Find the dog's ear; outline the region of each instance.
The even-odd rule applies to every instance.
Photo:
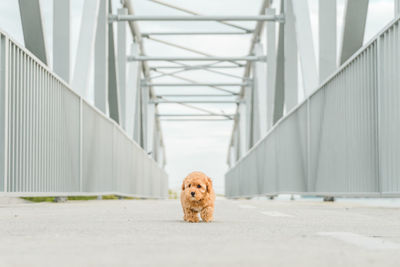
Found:
[[[185,180],[187,179],[184,179],[182,185],[182,191],[185,190]]]
[[[212,185],[213,186],[211,178],[207,177],[207,192],[210,193],[212,189]]]

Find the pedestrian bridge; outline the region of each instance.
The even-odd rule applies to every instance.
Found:
[[[336,1],[319,1],[317,50],[315,46],[308,0],[255,1],[260,5],[258,14],[207,15],[160,0],[144,1],[177,12],[169,15],[136,12],[135,1],[86,0],[81,6],[82,18],[76,50],[71,50],[71,4],[69,0],[52,1],[52,49],[47,45],[40,0],[18,0],[24,45],[16,41],[13,33],[0,30],[0,197],[115,195],[153,200],[48,204],[1,204],[0,232],[7,242],[0,244],[0,265],[29,265],[50,254],[48,265],[59,265],[62,257],[79,254],[75,260],[65,260],[66,265],[129,264],[133,258],[143,265],[155,254],[161,253],[155,264],[190,262],[198,256],[194,248],[182,253],[192,242],[201,244],[209,254],[221,251],[214,257],[194,260],[193,265],[204,263],[216,266],[262,264],[267,256],[273,265],[320,265],[343,256],[343,262],[350,265],[395,265],[400,244],[398,233],[398,208],[373,207],[363,204],[337,202],[328,207],[326,203],[282,200],[268,201],[263,197],[289,194],[318,197],[361,197],[384,198],[400,196],[400,118],[399,114],[400,98],[400,1],[394,0],[387,24],[371,40],[364,40],[368,10],[372,7],[369,0],[345,1],[342,28],[337,28]],[[162,127],[169,121],[232,121],[227,157],[228,170],[225,177],[225,199],[218,199],[215,224],[196,226],[180,223],[179,202],[168,199],[168,176],[165,170],[166,160]],[[249,39],[247,55],[216,56],[161,37],[183,36],[188,40],[195,35],[211,37],[233,35]],[[184,51],[190,55],[154,55],[145,53],[149,41]],[[186,31],[169,30],[141,32],[141,23],[155,23],[161,29],[171,21],[185,23]],[[200,70],[224,77],[224,81],[191,79],[179,75]],[[23,242],[17,235],[27,237],[20,250],[34,252],[21,259],[11,250]],[[168,103],[186,108],[188,112],[165,112]],[[205,21],[223,27],[221,31],[199,28]],[[31,250],[38,243],[44,243],[49,239],[56,240],[42,250]],[[104,244],[117,244],[107,253],[100,255],[94,251],[105,249]],[[159,82],[167,76],[175,82]],[[381,251],[375,255],[368,254],[368,250]],[[75,63],[71,62],[71,52],[75,52]],[[226,105],[235,112],[224,112]],[[168,95],[160,88],[170,88]],[[197,89],[194,94],[187,89]]]

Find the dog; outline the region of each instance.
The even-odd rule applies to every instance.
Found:
[[[183,180],[182,189],[180,198],[184,214],[184,221],[191,222],[199,222],[198,212],[203,222],[211,222],[213,219],[215,196],[212,184],[212,180],[208,176],[201,172],[192,172]]]

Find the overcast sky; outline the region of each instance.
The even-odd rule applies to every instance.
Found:
[[[232,122],[228,121],[218,122],[162,122],[163,135],[166,147],[167,165],[171,188],[178,189],[186,174],[194,170],[202,170],[213,178],[217,193],[222,193],[224,184],[224,174],[227,170],[226,160],[228,144],[232,128]],[[218,56],[245,56],[248,52],[251,37],[243,35],[237,36],[201,36],[157,37],[157,38],[177,43]],[[262,0],[165,0],[163,1],[195,11],[202,14],[215,15],[256,15],[259,11]],[[153,31],[205,31],[209,30],[218,31],[236,30],[214,22],[140,22],[139,27],[142,32]],[[365,43],[393,18],[393,0],[370,0],[365,37]],[[18,0],[0,0],[0,29],[4,30],[19,42],[23,44],[23,39],[18,6]],[[180,15],[183,13],[153,3],[146,0],[131,0],[137,15]],[[71,0],[72,6],[71,12],[72,20],[71,40],[72,54],[72,61],[74,63],[83,1],[79,0]],[[147,55],[175,56],[196,55],[149,40],[144,40]],[[52,40],[52,0],[41,0],[48,52],[51,60]],[[179,75],[202,82],[239,82],[240,80],[201,71],[191,71]],[[318,51],[318,19],[317,15],[318,7],[318,0],[309,0],[309,4],[315,49]],[[193,94],[203,92],[212,93],[221,93],[212,88],[163,88],[157,89],[157,93],[174,93],[183,92]],[[191,113],[195,111],[176,105],[166,105],[159,108],[162,113]],[[218,112],[233,113],[236,107],[230,103],[222,105],[198,105]],[[340,40],[341,27],[343,20],[344,0],[338,0],[337,14],[338,18],[338,43]],[[168,78],[158,78],[155,82],[179,82],[179,80]],[[256,23],[250,22],[241,22],[236,24],[253,28]],[[243,69],[224,71],[241,76]],[[113,0],[114,12],[120,5],[118,0]],[[167,65],[161,62],[151,63]]]

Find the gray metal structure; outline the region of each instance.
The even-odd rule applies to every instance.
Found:
[[[400,172],[399,163],[400,148],[398,140],[400,120],[398,114],[400,81],[398,74],[400,67],[399,47],[400,25],[399,16],[359,51],[354,54],[334,73],[317,88],[314,92],[277,122],[261,140],[229,170],[226,176],[226,195],[230,197],[248,197],[260,195],[274,195],[284,193],[294,193],[308,195],[392,197],[400,195]]]
[[[396,163],[400,158],[400,147],[395,140],[400,133],[398,110],[399,72],[399,28],[400,0],[394,0],[396,19],[363,48],[369,0],[346,1],[343,27],[337,56],[337,41],[336,0],[319,0],[319,54],[314,48],[308,0],[279,0],[272,9],[272,0],[262,0],[259,14],[251,16],[205,15],[158,0],[148,1],[187,14],[182,16],[136,15],[131,0],[122,0],[118,10],[112,10],[111,0],[85,0],[78,42],[75,65],[70,69],[70,0],[54,0],[53,37],[53,71],[48,66],[49,60],[39,0],[19,0],[25,48],[17,44],[7,34],[1,33],[0,53],[0,192],[7,194],[57,195],[114,193],[146,197],[166,198],[168,182],[164,169],[166,163],[161,121],[233,121],[227,161],[230,168],[226,175],[226,196],[236,197],[290,193],[322,195],[398,196],[400,191],[400,169]],[[186,36],[203,35],[226,35],[251,36],[249,50],[246,55],[221,56],[156,37],[177,35]],[[232,30],[215,31],[201,30],[140,32],[138,21],[183,21],[187,22],[212,21]],[[189,52],[191,56],[147,55],[144,40]],[[209,80],[198,82],[181,74],[199,70],[226,78],[222,82]],[[159,105],[176,104],[192,111],[179,114],[161,112]],[[215,112],[199,104],[236,107],[235,113]],[[207,88],[216,92],[191,93],[189,87]],[[254,21],[254,29],[238,25],[239,21]],[[161,94],[160,90],[166,87],[175,88],[174,94]],[[229,72],[230,69],[243,69],[243,76]],[[158,82],[164,77],[174,78],[172,83]],[[132,42],[127,46],[127,30],[132,35]],[[93,83],[94,93],[90,92]]]

